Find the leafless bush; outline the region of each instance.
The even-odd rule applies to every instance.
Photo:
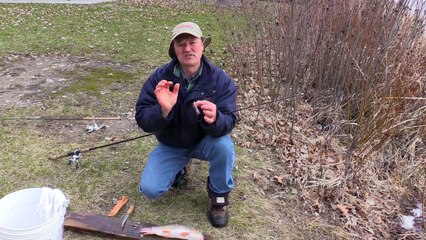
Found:
[[[362,189],[366,180],[375,177],[382,179],[397,179],[405,188],[420,189],[424,187],[426,167],[426,42],[424,33],[426,20],[425,12],[426,5],[423,1],[391,0],[366,1],[360,0],[342,1],[338,0],[294,1],[244,1],[233,13],[233,20],[224,18],[230,44],[229,48],[234,55],[233,73],[244,95],[250,93],[259,104],[267,99],[288,98],[287,113],[291,121],[297,107],[296,100],[302,94],[313,107],[312,124],[316,124],[326,131],[327,139],[339,137],[346,146],[344,178],[340,187],[359,185],[357,189]],[[390,190],[388,194],[398,194]],[[420,198],[420,193],[415,197]]]

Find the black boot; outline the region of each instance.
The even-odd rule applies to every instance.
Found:
[[[229,215],[227,209],[228,204],[229,206],[229,200],[228,198],[229,192],[220,194],[214,192],[210,189],[209,185],[209,181],[208,180],[207,190],[208,188],[209,200],[209,209],[207,213],[207,217],[212,226],[219,228],[224,227],[228,224],[229,220]]]
[[[192,164],[192,158],[186,165],[176,176],[174,181],[172,185],[173,188],[180,188],[186,185],[188,181],[187,176],[191,168]]]

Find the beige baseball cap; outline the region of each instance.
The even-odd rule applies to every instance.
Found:
[[[205,49],[211,42],[211,37],[207,37],[207,38],[204,37],[200,28],[196,23],[190,22],[183,22],[174,27],[172,31],[172,37],[170,43],[169,51],[169,55],[171,58],[175,58],[176,56],[173,44],[173,40],[178,36],[185,33],[193,35],[193,36],[201,38],[203,42]]]

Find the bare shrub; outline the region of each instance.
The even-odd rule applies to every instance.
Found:
[[[402,201],[407,197],[406,193],[412,191],[410,197],[424,204],[425,200],[419,189],[424,188],[426,167],[426,86],[426,42],[424,33],[426,20],[426,3],[419,1],[393,0],[361,1],[318,0],[314,1],[245,1],[232,12],[233,19],[225,18],[223,23],[226,27],[230,51],[234,54],[232,69],[243,96],[256,104],[271,99],[287,99],[285,108],[289,121],[294,122],[298,97],[303,96],[314,108],[309,119],[323,130],[326,141],[322,146],[329,149],[332,139],[338,138],[345,147],[343,174],[335,174],[342,177],[339,181],[323,181],[324,168],[315,168],[322,172],[310,183],[321,188],[326,192],[339,192],[332,200],[344,198],[362,212],[357,198],[364,198],[367,192],[377,194],[377,188],[386,188],[379,194],[386,194],[391,199]],[[383,216],[388,221],[397,219],[398,209],[393,209]],[[389,226],[381,229],[395,236],[401,233]],[[275,114],[283,114],[281,110],[272,109]],[[349,223],[348,230],[356,227]],[[385,234],[375,236],[391,237]]]

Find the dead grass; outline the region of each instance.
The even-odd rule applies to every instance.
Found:
[[[367,1],[316,1],[296,2],[269,1],[246,3],[238,6],[230,19],[225,19],[230,44],[229,49],[233,54],[233,72],[242,92],[242,97],[254,105],[271,99],[281,100],[265,111],[261,109],[242,120],[249,125],[259,126],[248,130],[251,134],[241,143],[245,146],[268,147],[274,150],[275,155],[287,160],[278,161],[276,165],[283,165],[282,171],[276,178],[296,185],[305,191],[304,197],[314,212],[321,214],[334,210],[333,216],[328,218],[342,220],[346,238],[367,239],[385,239],[424,235],[424,223],[416,223],[417,231],[406,231],[400,227],[399,215],[409,212],[416,202],[424,206],[425,200],[422,190],[424,186],[425,133],[424,128],[425,110],[424,106],[426,65],[424,57],[426,53],[423,34],[425,25],[424,3],[416,0],[419,10],[415,12],[406,7],[407,1],[400,1],[399,5],[392,1],[379,1],[372,5]],[[261,119],[268,124],[261,126],[255,122]]]

